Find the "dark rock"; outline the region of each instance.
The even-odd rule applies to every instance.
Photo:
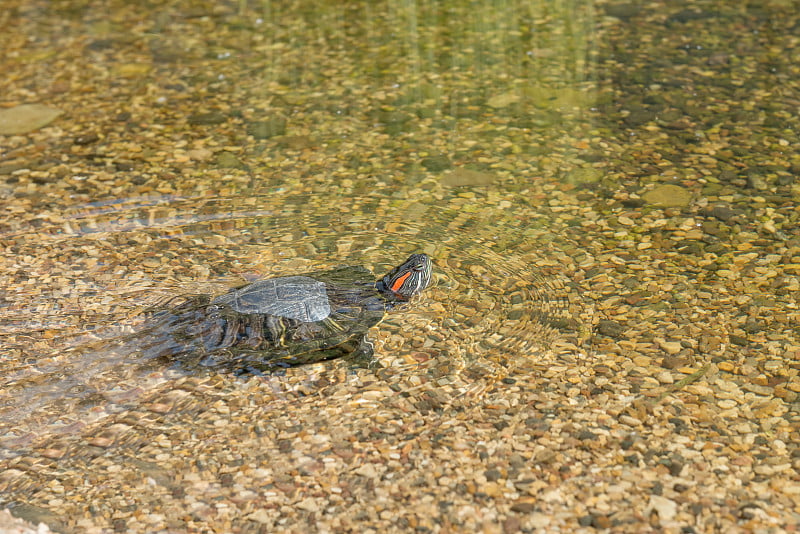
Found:
[[[515,503],[511,506],[511,510],[520,513],[525,513],[525,514],[533,512],[535,509],[535,505],[533,502],[525,501]]]
[[[425,158],[421,161],[421,165],[427,170],[433,172],[440,172],[453,167],[449,159],[446,155],[437,155]]]
[[[755,318],[751,317],[746,320],[744,327],[743,328],[747,334],[751,334],[761,332],[764,328],[764,324],[760,321]]]
[[[736,345],[741,346],[745,346],[749,345],[749,342],[746,337],[730,334],[729,337],[730,342]]]
[[[114,164],[115,169],[120,172],[126,172],[130,171],[134,169],[134,163],[130,161],[115,161]]]
[[[670,473],[673,477],[678,477],[682,471],[685,463],[679,460],[671,459],[668,466],[667,466]]]
[[[99,139],[98,135],[95,133],[89,133],[87,134],[79,135],[73,139],[73,143],[76,145],[82,146],[91,144],[95,142]]]
[[[601,320],[598,324],[597,329],[598,333],[613,338],[619,338],[625,329],[625,327],[619,323],[615,321],[611,320]]]
[[[502,478],[502,474],[499,470],[495,469],[490,469],[486,471],[485,470],[484,475],[488,481],[496,481]]]
[[[626,126],[631,127],[637,127],[647,123],[655,118],[655,114],[647,109],[640,108],[629,111],[631,112],[622,119]]]

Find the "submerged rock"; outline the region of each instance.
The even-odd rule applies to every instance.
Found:
[[[36,130],[49,124],[64,112],[56,108],[52,108],[42,104],[25,104],[0,111],[0,135],[13,135],[24,134]]]
[[[664,184],[658,186],[654,189],[643,194],[642,197],[648,204],[663,207],[686,207],[691,201],[692,193],[684,188],[673,184]]]

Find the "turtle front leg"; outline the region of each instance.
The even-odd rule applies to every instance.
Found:
[[[352,368],[364,368],[371,369],[382,368],[383,366],[374,356],[374,344],[364,336],[358,342],[358,343],[355,349],[348,358]]]

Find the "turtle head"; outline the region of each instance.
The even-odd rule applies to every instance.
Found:
[[[431,278],[432,262],[429,256],[425,254],[412,254],[407,260],[392,270],[376,283],[376,287],[387,297],[393,300],[407,300],[423,290],[429,285]]]

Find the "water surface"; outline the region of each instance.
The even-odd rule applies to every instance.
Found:
[[[697,492],[723,496],[697,513],[686,493],[650,484],[666,450],[688,457],[714,442],[735,479],[789,485],[797,423],[798,189],[796,15],[781,1],[754,6],[506,2],[346,2],[179,2],[166,5],[18,1],[5,13],[2,107],[38,102],[60,112],[47,126],[0,137],[0,243],[5,251],[0,262],[0,456],[7,469],[2,504],[54,528],[189,529],[206,521],[224,531],[252,526],[335,529],[305,498],[320,498],[319,511],[374,501],[374,495],[340,497],[318,466],[285,474],[275,465],[305,466],[297,448],[319,446],[310,456],[327,457],[326,443],[380,443],[404,457],[387,426],[370,442],[373,422],[422,418],[402,428],[409,444],[430,435],[449,452],[376,482],[378,488],[445,464],[491,442],[490,450],[465,463],[478,473],[507,470],[509,483],[472,492],[440,485],[449,495],[533,530],[546,516],[568,531],[608,516],[633,529],[639,520],[588,504],[595,477],[620,483],[617,460],[652,445],[653,450],[630,463],[634,507],[604,493],[620,510],[645,509],[654,495],[679,501],[678,526],[726,525],[726,474]],[[371,330],[381,370],[352,369],[346,361],[325,362],[259,378],[181,368],[147,357],[170,333],[146,324],[146,311],[182,294],[215,294],[260,277],[298,274],[343,265],[363,265],[380,275],[414,251],[434,257],[435,283],[421,297]],[[258,476],[236,471],[253,494],[226,495],[234,520],[215,509],[170,524],[130,489],[119,489],[132,506],[100,493],[129,477],[166,490],[164,505],[186,510],[186,492],[198,503],[216,503],[221,465],[260,468]],[[479,528],[443,504],[423,520],[393,509],[407,523],[383,523],[368,510],[355,526],[402,530],[413,523]],[[756,490],[748,499],[789,519],[793,494],[778,492],[770,503]],[[104,482],[91,489],[52,490],[49,480],[74,481],[82,471]],[[476,423],[464,445],[445,431],[492,413],[488,432]],[[554,506],[561,479],[577,486],[569,513]],[[513,438],[501,433],[524,428],[513,470],[501,450]],[[584,425],[593,436],[613,436],[586,460]],[[343,480],[371,463],[331,468]],[[583,463],[597,466],[592,475],[566,476]],[[110,462],[117,469],[97,475],[95,462]],[[476,479],[453,465],[451,480]],[[746,471],[751,447],[760,471]],[[247,444],[234,460],[225,455],[238,444]],[[531,514],[527,494],[543,508]],[[547,457],[532,446],[566,455]],[[274,458],[256,455],[275,446]]]

